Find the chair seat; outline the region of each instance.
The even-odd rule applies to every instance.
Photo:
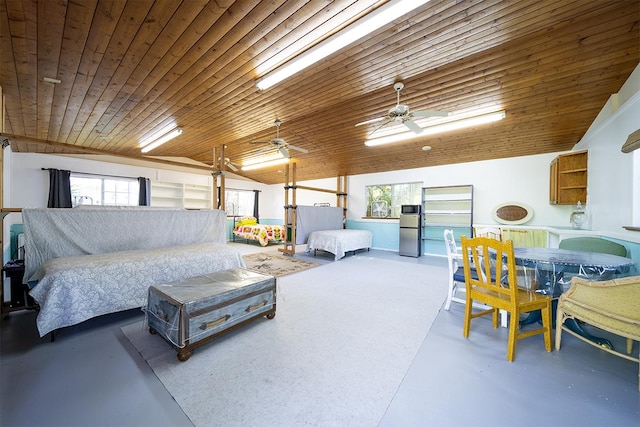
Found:
[[[520,313],[525,313],[543,308],[547,303],[549,296],[520,288],[518,288],[518,294]],[[489,290],[483,289],[477,289],[477,292],[486,295],[493,302],[492,306],[498,308],[507,309],[509,302],[509,296]]]
[[[454,274],[453,277],[456,282],[465,283],[464,269],[463,267],[459,267]],[[476,280],[478,280],[477,271],[475,268],[471,268],[471,277]],[[491,278],[495,281],[495,274],[492,270],[491,274]]]
[[[462,266],[457,269],[453,275],[453,279],[457,282],[464,283],[465,281],[464,269]],[[475,268],[471,268],[471,274],[473,278],[477,280],[478,279],[477,272]]]

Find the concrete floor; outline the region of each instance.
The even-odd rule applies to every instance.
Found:
[[[386,426],[640,426],[640,393],[638,389],[638,365],[606,353],[565,334],[561,351],[545,353],[541,335],[520,341],[515,362],[506,362],[507,329],[492,329],[489,320],[475,319],[468,340],[462,337],[463,306],[453,303],[450,311],[441,310],[379,425]],[[35,326],[35,313],[30,311],[15,312],[5,316],[0,326],[0,425],[7,427],[24,426],[189,426],[193,425],[119,328],[144,317],[138,309],[93,319],[61,331],[52,344],[47,337],[39,339]],[[415,258],[399,257],[397,253],[372,250],[370,256],[425,265],[425,274],[443,274],[446,264],[444,258],[427,257]],[[260,246],[234,243],[243,254],[263,250]],[[316,262],[333,263],[333,256],[319,253],[313,258]],[[607,335],[619,347],[625,343]],[[303,251],[295,256],[307,257]]]

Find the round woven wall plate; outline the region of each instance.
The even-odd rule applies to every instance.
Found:
[[[525,204],[516,202],[507,203],[501,204],[495,207],[493,213],[493,217],[496,222],[507,225],[514,225],[523,224],[529,221],[533,216],[533,209],[529,206]]]

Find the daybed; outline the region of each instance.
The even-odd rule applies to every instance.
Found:
[[[284,240],[285,232],[285,227],[281,225],[270,225],[258,224],[258,223],[255,217],[242,217],[235,225],[233,232],[234,236],[235,236],[249,240],[254,240],[259,242],[262,247],[267,246],[270,242],[279,243]]]
[[[166,283],[220,270],[245,266],[240,253],[226,245],[226,214],[220,210],[199,211],[141,208],[102,208],[98,209],[22,209],[25,234],[25,281],[31,288],[30,295],[38,302],[40,309],[37,319],[37,326],[41,337],[59,328],[73,325],[100,315],[145,306],[149,285]]]
[[[308,237],[307,250],[310,251],[319,249],[334,254],[336,260],[341,259],[348,252],[356,252],[357,250],[366,249],[371,249],[373,236],[371,232],[366,230],[339,229],[337,230],[324,230],[311,232]]]
[[[307,254],[318,249],[334,254],[335,260],[341,259],[348,252],[354,252],[358,250],[371,248],[373,236],[371,232],[366,230],[360,230],[344,229],[344,207],[309,206],[297,205],[297,214],[296,244],[307,244]]]

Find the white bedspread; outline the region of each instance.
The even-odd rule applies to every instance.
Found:
[[[75,256],[50,259],[43,264],[41,270],[43,276],[37,285],[29,292],[40,305],[37,325],[41,337],[58,328],[74,325],[100,315],[145,306],[149,286],[171,282],[220,270],[246,267],[241,254],[224,243],[200,243],[165,248],[114,252],[106,254]]]
[[[373,235],[370,231],[364,230],[353,230],[342,229],[338,230],[329,230],[315,231],[310,233],[308,238],[307,251],[318,249],[326,251],[335,255],[335,261],[344,257],[346,252],[355,251],[361,249],[367,249],[371,248]]]

